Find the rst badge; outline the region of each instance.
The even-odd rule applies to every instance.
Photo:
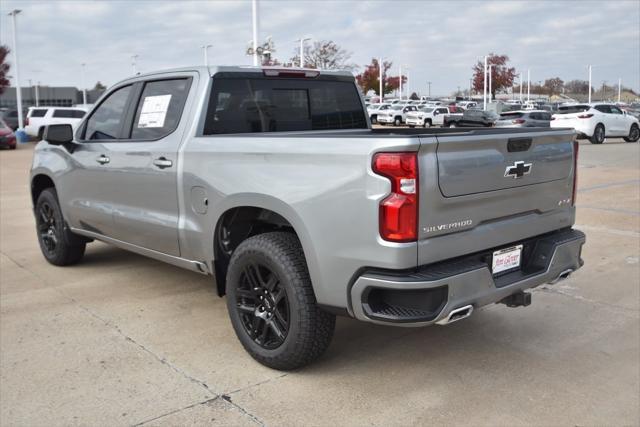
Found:
[[[526,163],[523,161],[516,161],[512,166],[508,166],[505,171],[504,177],[511,177],[515,179],[521,178],[525,175],[531,173],[532,163]]]

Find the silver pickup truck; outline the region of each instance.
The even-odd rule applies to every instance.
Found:
[[[57,266],[79,263],[89,242],[98,240],[215,278],[217,293],[226,296],[231,323],[242,345],[259,362],[277,369],[292,369],[308,364],[323,353],[332,339],[336,314],[380,324],[404,326],[444,325],[470,316],[475,309],[498,301],[512,307],[529,305],[531,295],[523,290],[564,279],[580,267],[584,234],[574,229],[577,146],[573,129],[371,129],[364,102],[350,73],[308,70],[243,67],[195,67],[135,76],[111,87],[73,133],[70,125],[50,125],[34,153],[30,181],[39,242],[45,259]]]

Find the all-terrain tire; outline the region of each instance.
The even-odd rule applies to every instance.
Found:
[[[266,366],[280,370],[290,370],[302,367],[312,362],[322,355],[330,344],[335,326],[335,316],[320,309],[316,301],[302,248],[298,239],[293,233],[283,232],[270,232],[251,237],[241,243],[233,253],[228,267],[226,291],[227,305],[232,325],[245,350],[256,360]],[[262,286],[268,287],[269,283],[285,292],[287,312],[286,333],[283,338],[268,326],[264,316],[266,295],[258,300],[255,294],[251,294],[251,289],[261,289],[255,293],[262,295]],[[272,299],[266,307],[274,317],[274,306],[281,304]],[[278,327],[281,331],[285,329],[280,322]],[[284,313],[280,312],[278,319],[282,319]],[[275,318],[271,316],[271,321],[275,322]],[[260,332],[267,329],[266,333]]]
[[[36,202],[35,210],[37,235],[42,254],[49,263],[59,266],[65,266],[77,263],[81,260],[84,254],[86,246],[86,240],[80,236],[73,234],[68,228],[64,220],[59,204],[56,191],[52,188],[47,188],[40,193]]]

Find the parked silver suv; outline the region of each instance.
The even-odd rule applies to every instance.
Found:
[[[317,359],[330,344],[337,314],[379,324],[410,326],[446,324],[468,317],[476,308],[499,301],[511,306],[528,305],[531,296],[523,290],[565,278],[582,265],[580,254],[585,237],[573,228],[577,150],[574,130],[510,129],[372,129],[351,72],[241,67],[193,67],[136,76],[111,87],[74,132],[68,124],[48,125],[44,140],[36,146],[31,172],[31,192],[39,242],[44,257],[55,266],[80,262],[87,244],[95,239],[212,277],[219,295],[226,295],[231,324],[246,350],[259,362],[277,369],[294,369]]]

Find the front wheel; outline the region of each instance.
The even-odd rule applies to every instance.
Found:
[[[425,119],[423,125],[424,128],[430,128],[431,126],[431,121],[427,119]]]
[[[397,117],[398,118],[395,118],[394,122],[394,126],[399,126],[403,123],[402,122],[401,118]]]
[[[373,115],[372,117],[371,115],[371,122],[372,124],[376,124],[378,123],[377,120],[377,115]]]
[[[595,127],[593,135],[589,138],[589,139],[592,144],[601,144],[604,142],[605,138],[605,129],[603,125],[599,124]]]
[[[640,129],[637,124],[633,123],[630,129],[630,131],[628,137],[627,137],[622,138],[627,142],[637,142],[640,138]]]
[[[307,365],[322,355],[329,345],[335,328],[335,316],[321,310],[317,305],[303,252],[299,241],[293,233],[271,232],[251,237],[241,243],[234,252],[231,258],[227,275],[227,305],[232,325],[245,350],[257,361],[271,368],[282,370],[291,370]]]
[[[447,126],[451,128],[456,128],[457,126],[455,122],[453,123],[451,123]]]
[[[36,203],[35,210],[38,239],[41,251],[47,261],[53,265],[62,266],[74,264],[80,261],[84,254],[86,246],[86,241],[81,237],[76,235],[69,231],[64,221],[57,197],[56,190],[49,188],[41,192]]]

